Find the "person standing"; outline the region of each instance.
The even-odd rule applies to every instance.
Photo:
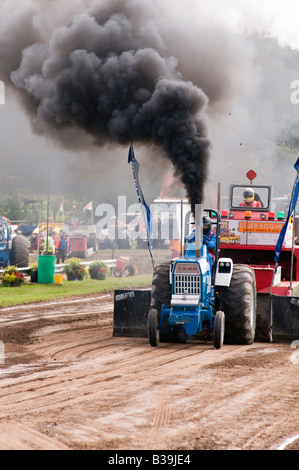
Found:
[[[55,255],[55,232],[53,231],[51,231],[45,241],[44,248],[44,254],[47,255]]]
[[[63,262],[64,264],[67,254],[69,253],[70,249],[70,241],[65,232],[63,232],[58,238],[56,242],[56,258],[57,264],[59,264],[61,259],[62,264]]]

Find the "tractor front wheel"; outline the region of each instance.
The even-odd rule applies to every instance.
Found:
[[[159,345],[160,339],[160,333],[158,328],[159,326],[159,314],[157,310],[153,308],[151,308],[148,315],[148,327],[149,341],[151,346],[155,347]]]
[[[219,349],[223,346],[224,339],[225,323],[225,317],[224,312],[220,311],[217,311],[214,319],[213,336],[213,340],[214,348]]]

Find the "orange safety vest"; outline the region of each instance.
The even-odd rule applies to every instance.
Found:
[[[60,241],[61,239],[61,237],[59,237],[56,241],[55,247],[57,251],[58,250]],[[67,243],[67,250],[66,250],[68,253],[69,249],[69,239],[70,238],[66,237]]]

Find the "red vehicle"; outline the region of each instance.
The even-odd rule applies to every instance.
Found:
[[[286,328],[290,333],[290,338],[297,335],[299,340],[299,247],[299,236],[296,237],[296,224],[293,220],[289,222],[279,258],[279,264],[276,268],[274,258],[276,245],[280,232],[286,221],[288,206],[287,204],[284,211],[273,208],[272,191],[271,186],[253,184],[256,174],[252,170],[247,173],[249,184],[240,185],[234,184],[230,185],[228,210],[222,210],[221,217],[220,256],[231,258],[235,264],[247,264],[254,270],[256,279],[257,301],[257,320],[259,324],[257,330],[262,332],[260,339],[270,339],[273,334],[286,337]],[[281,324],[287,321],[287,326]],[[283,310],[285,318],[281,315]]]
[[[32,252],[37,251],[38,247],[38,243],[39,245],[39,252],[43,251],[42,250],[43,245],[44,241],[44,238],[42,234],[39,235],[38,233],[32,233],[29,239],[30,244],[29,247],[29,251]],[[39,241],[38,239],[39,237]]]

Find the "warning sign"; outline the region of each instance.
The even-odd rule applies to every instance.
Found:
[[[284,224],[283,222],[265,221],[261,222],[253,221],[240,221],[239,224],[238,228],[239,232],[245,232],[272,233],[280,233],[281,230]]]

